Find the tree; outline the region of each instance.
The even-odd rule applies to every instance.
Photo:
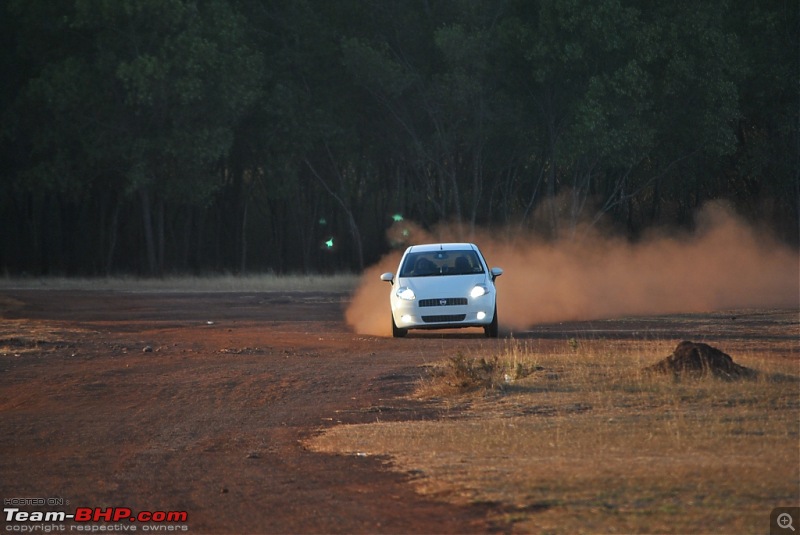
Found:
[[[159,273],[163,270],[165,249],[164,224],[167,202],[202,205],[219,186],[221,174],[220,163],[230,148],[235,124],[256,93],[260,76],[258,56],[242,42],[244,22],[224,0],[213,0],[199,5],[189,1],[134,1],[78,0],[64,9],[46,40],[53,43],[67,39],[72,45],[43,65],[23,89],[26,109],[40,109],[52,126],[45,137],[36,136],[37,176],[61,176],[65,183],[54,185],[59,194],[93,181],[126,196],[137,195],[141,212],[149,273]],[[39,7],[37,1],[17,4],[19,16],[28,16]],[[82,162],[83,169],[65,169],[59,162]]]
[[[386,251],[384,233],[395,213],[430,227],[442,221],[459,222],[465,239],[479,223],[554,236],[574,235],[583,222],[609,221],[634,239],[653,224],[691,225],[691,213],[707,199],[727,197],[752,218],[769,223],[791,242],[800,235],[800,112],[799,95],[800,7],[793,2],[728,0],[708,5],[684,0],[655,4],[641,0],[408,0],[285,1],[281,0],[9,0],[0,4],[2,38],[0,92],[0,266],[8,272],[79,273],[251,270],[304,271],[359,269]],[[335,247],[320,247],[333,236]]]

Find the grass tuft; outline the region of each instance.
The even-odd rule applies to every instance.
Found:
[[[416,393],[419,398],[438,397],[444,394],[450,394],[480,391],[505,390],[513,383],[543,369],[521,352],[520,345],[512,342],[501,355],[495,355],[488,357],[470,357],[460,352],[441,363],[429,367],[428,377],[421,380],[417,386]]]

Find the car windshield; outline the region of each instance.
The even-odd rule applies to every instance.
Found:
[[[475,251],[470,250],[440,251],[409,253],[406,257],[400,272],[401,277],[444,276],[483,273],[483,267]]]

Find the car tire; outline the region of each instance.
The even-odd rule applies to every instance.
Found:
[[[494,313],[492,321],[489,325],[484,326],[485,336],[489,338],[497,338],[499,334],[498,318],[497,309],[495,305]]]
[[[408,332],[408,329],[397,328],[396,323],[395,323],[393,315],[392,316],[392,334],[394,338],[401,338],[406,336]]]

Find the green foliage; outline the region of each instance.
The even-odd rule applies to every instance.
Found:
[[[189,1],[115,2],[96,0],[79,0],[61,16],[62,24],[48,38],[59,40],[72,33],[82,36],[79,45],[61,50],[61,56],[48,63],[21,90],[29,105],[49,112],[51,128],[45,138],[33,138],[41,144],[39,161],[72,145],[72,160],[87,160],[89,164],[74,180],[86,180],[102,168],[114,168],[120,175],[124,191],[135,191],[143,187],[156,187],[165,198],[205,202],[216,186],[212,165],[226,155],[232,143],[233,129],[245,108],[253,101],[259,79],[259,57],[243,43],[242,19],[223,2],[208,2],[199,7]],[[36,1],[18,9],[37,10]]]
[[[798,9],[797,2],[726,0],[721,3],[558,0],[337,1],[163,0],[10,0],[0,5],[3,77],[0,134],[2,226],[11,230],[0,244],[0,261],[7,270],[146,270],[137,259],[143,246],[162,251],[161,268],[245,270],[249,262],[261,269],[348,269],[376,259],[386,250],[383,234],[395,212],[426,226],[445,219],[472,225],[515,222],[518,228],[551,235],[575,230],[579,221],[607,219],[634,237],[653,225],[689,223],[692,211],[708,199],[727,197],[750,218],[763,220],[787,240],[796,241],[800,214],[798,111]],[[87,255],[90,265],[64,265],[46,249],[80,240],[60,221],[79,212],[97,245]],[[313,225],[324,214],[337,238],[337,254],[321,255]],[[542,207],[549,217],[532,217]]]

